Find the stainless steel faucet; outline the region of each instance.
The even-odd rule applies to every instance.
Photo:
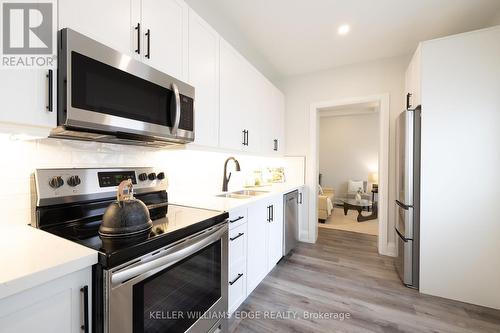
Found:
[[[231,171],[227,177],[227,165],[230,160],[233,160],[235,163],[236,167],[236,171],[240,171],[240,165],[238,161],[233,157],[228,157],[230,158],[227,158],[224,164],[223,182],[222,189],[223,192],[227,192],[228,190],[228,184],[231,177]]]

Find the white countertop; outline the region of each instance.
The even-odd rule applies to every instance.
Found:
[[[259,187],[246,188],[244,189],[259,191],[264,191],[268,193],[243,199],[228,198],[222,197],[216,197],[223,192],[213,193],[201,193],[191,190],[188,192],[182,192],[168,191],[168,197],[169,203],[174,204],[221,211],[229,211],[237,208],[241,208],[252,203],[265,198],[276,195],[283,194],[293,191],[304,185],[302,184],[296,184],[281,183],[277,184],[267,185]],[[237,190],[232,190],[228,192],[239,191]]]
[[[0,299],[20,292],[33,287],[85,268],[97,263],[97,252],[91,249],[27,225],[15,226],[0,226]]]
[[[29,226],[0,226],[0,299],[20,292],[96,264],[98,256],[96,251],[73,242]],[[297,189],[304,184],[289,184],[285,183],[252,188],[257,191],[266,191],[267,193],[245,199],[240,199],[217,197],[216,195],[222,193],[198,193],[192,190],[187,193],[169,191],[169,202],[173,204],[223,211],[229,211],[236,208],[240,208],[262,199],[275,195],[284,194]]]

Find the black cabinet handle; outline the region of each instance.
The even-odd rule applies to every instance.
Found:
[[[51,69],[49,69],[47,75],[46,75],[48,83],[48,104],[46,107],[47,111],[52,112],[53,112],[53,70]]]
[[[270,212],[270,207],[272,206],[267,206],[267,220],[266,218],[267,222],[270,222],[270,215],[271,217]]]
[[[407,93],[406,98],[406,109],[410,109],[412,105],[411,106],[410,98],[412,97],[412,93]]]
[[[299,204],[302,204],[302,193],[299,193]]]
[[[276,139],[274,139],[274,146],[273,150],[276,151],[278,151],[278,140]]]
[[[242,143],[245,147],[246,143],[246,130],[244,130],[242,131],[243,135],[243,141]]]
[[[238,216],[237,218],[233,220],[229,220],[229,223],[233,223],[238,221],[244,218],[244,216]]]
[[[147,48],[145,56],[146,58],[150,59],[150,48],[151,38],[151,34],[150,29],[147,29],[147,33],[146,31],[145,35],[147,38]]]
[[[239,233],[237,236],[233,237],[230,238],[230,241],[233,241],[244,235],[244,233]]]
[[[238,281],[243,275],[243,273],[239,273],[237,277],[233,280],[229,282],[229,285],[232,285]]]
[[[83,295],[84,305],[84,323],[85,324],[81,325],[81,330],[87,333],[89,332],[89,321],[88,302],[88,286],[85,286],[81,288],[80,291]]]
[[[273,221],[274,221],[274,205],[269,206],[271,207],[271,215],[270,220]]]
[[[137,23],[137,26],[133,29],[137,30],[137,47],[135,51],[138,54],[140,54],[141,50],[140,49],[140,44],[141,46],[140,42],[141,36],[140,27],[140,23]]]

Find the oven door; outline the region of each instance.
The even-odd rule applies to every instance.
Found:
[[[182,333],[186,332],[203,333],[218,331],[226,332],[225,315],[227,308],[227,224],[223,223],[178,242],[171,246],[152,253],[105,273],[108,303],[106,307],[105,331],[112,333],[148,333],[161,332]]]
[[[58,125],[89,131],[132,135],[163,139],[174,139],[188,142],[194,140],[194,87],[172,77],[130,57],[69,29],[62,29],[60,34],[59,73],[59,102]]]

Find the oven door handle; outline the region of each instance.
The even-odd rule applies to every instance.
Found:
[[[122,270],[112,274],[111,281],[112,285],[115,286],[129,280],[137,277],[145,273],[162,270],[195,253],[201,250],[207,246],[215,242],[221,238],[223,234],[227,232],[227,224],[223,224],[223,225],[214,230],[208,230],[200,235],[196,236],[166,250],[165,254],[156,259],[128,268]]]

